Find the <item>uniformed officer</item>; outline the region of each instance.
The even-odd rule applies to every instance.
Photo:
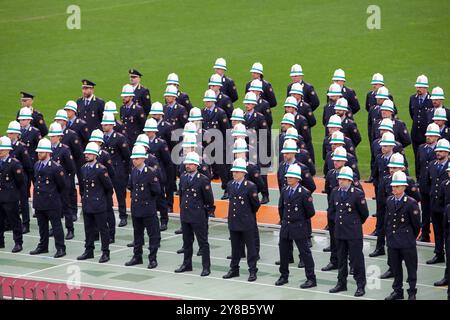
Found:
[[[371,107],[376,105],[377,104],[376,97],[375,97],[379,88],[384,86],[384,77],[383,75],[379,73],[375,73],[372,77],[371,83],[372,87],[372,90],[367,93],[365,103],[366,111],[369,112]],[[394,101],[393,97],[390,93],[388,96],[391,101]]]
[[[142,106],[141,106],[132,100],[135,95],[133,86],[127,84],[123,86],[121,94],[123,104],[120,108],[120,118],[123,123],[125,131],[125,135],[128,139],[129,145],[133,145],[136,140],[137,136],[141,133],[145,125],[146,115]]]
[[[324,168],[323,172],[326,178],[329,171],[335,167],[333,158],[335,158],[337,148],[344,150],[338,152],[344,152],[340,155],[344,156],[345,154],[345,158],[340,159],[344,161],[343,165],[351,167],[354,172],[355,179],[360,180],[360,175],[357,161],[354,155],[346,150],[341,143],[331,143],[331,150],[327,153],[326,158],[324,162]],[[330,193],[331,191],[333,189],[330,189]],[[336,182],[337,184],[337,179]]]
[[[283,161],[283,157],[281,151],[284,143],[287,139],[291,139],[296,141],[298,149],[298,153],[296,155],[296,159],[300,162],[307,166],[312,176],[316,175],[316,170],[315,165],[311,157],[309,152],[305,148],[305,144],[302,138],[298,133],[296,128],[291,127],[286,130],[286,132],[281,132],[279,138],[279,145],[280,143],[279,152],[279,162]]]
[[[149,261],[148,268],[153,270],[157,265],[157,252],[160,245],[161,237],[157,212],[156,203],[161,193],[160,182],[158,178],[158,173],[152,168],[145,165],[145,160],[147,157],[147,153],[144,147],[138,145],[133,148],[131,157],[133,162],[133,168],[129,178],[128,187],[131,193],[131,213],[133,225],[134,241],[134,245],[133,256],[130,261],[125,263],[126,266],[131,266],[143,263],[142,255],[143,251],[142,247],[144,244],[144,230],[146,230],[149,237]]]
[[[446,171],[448,166],[450,149],[450,144],[448,140],[444,139],[440,139],[437,144],[434,150],[436,156],[436,160],[430,163],[427,172],[427,183],[429,188],[430,196],[431,219],[433,223],[433,228],[435,239],[435,251],[434,249],[435,256],[431,259],[427,261],[427,264],[433,264],[445,262],[444,247],[443,213],[445,208],[442,207],[442,204],[439,200],[439,192],[441,183],[448,179]]]
[[[158,128],[158,132],[156,133],[157,137],[162,139],[166,141],[166,142],[169,147],[170,152],[173,147],[179,141],[172,141],[171,138],[172,133],[171,124],[164,119],[164,114],[163,105],[158,101],[152,104],[151,110],[149,114],[152,118],[156,120]],[[146,124],[144,127],[144,133],[145,131]],[[147,125],[147,123],[148,119],[145,121]]]
[[[39,243],[36,249],[30,252],[31,256],[44,253],[48,253],[49,231],[49,221],[51,224],[55,241],[56,252],[53,258],[59,258],[66,255],[66,249],[64,241],[64,234],[61,219],[61,195],[66,185],[66,181],[63,167],[59,164],[51,159],[52,148],[51,143],[48,139],[44,138],[40,140],[36,150],[38,156],[38,160],[34,166],[34,178],[33,201],[33,205],[39,228],[39,232],[40,238]]]
[[[350,258],[350,264],[354,271],[354,276],[357,286],[355,296],[359,297],[365,294],[366,277],[363,250],[363,236],[362,227],[368,216],[368,209],[363,191],[353,186],[353,172],[351,168],[344,166],[338,174],[339,186],[334,189],[331,194],[329,203],[328,214],[335,219],[335,235],[338,257],[338,284],[328,292],[335,293],[347,290],[348,262]]]
[[[417,154],[418,148],[421,144],[425,143],[425,134],[428,123],[427,120],[427,112],[433,108],[432,102],[429,95],[428,90],[429,85],[428,83],[428,79],[425,75],[421,75],[417,77],[415,85],[416,90],[416,94],[410,96],[409,103],[409,113],[412,120],[411,132],[412,144],[415,157],[417,160]],[[419,172],[417,169],[417,162],[416,164],[416,177],[419,178]]]
[[[442,109],[445,113],[447,119],[450,118],[450,109],[446,108],[443,103],[444,103],[445,97],[443,89],[440,87],[437,87],[433,88],[431,93],[430,98],[432,102],[433,108],[428,110],[427,115],[427,122],[430,123],[432,122],[432,117],[434,116],[434,112],[438,109]]]
[[[308,83],[303,80],[304,74],[302,68],[302,66],[298,64],[294,64],[291,68],[290,72],[290,76],[292,81],[292,83],[288,85],[287,90],[287,96],[289,96],[293,86],[296,83],[300,84],[303,88],[303,98],[306,103],[310,105],[313,111],[316,110],[320,103],[319,97],[316,93],[312,84]]]
[[[447,117],[446,110],[443,108],[436,108],[434,111],[432,119],[433,123],[437,124],[438,125],[440,134],[442,138],[444,138],[448,140],[450,139],[450,130],[448,126],[446,125],[447,121]]]
[[[231,170],[234,179],[228,183],[227,188],[230,196],[228,214],[228,227],[230,232],[230,236],[232,251],[232,257],[229,272],[222,277],[225,279],[239,277],[239,263],[241,259],[241,246],[243,242],[247,250],[247,262],[249,269],[249,276],[248,281],[252,282],[257,279],[257,252],[255,244],[255,229],[257,226],[256,214],[260,206],[256,185],[245,178],[247,164],[244,159],[238,157],[233,163]]]
[[[354,156],[356,161],[357,161],[355,148],[351,139],[347,137],[340,131],[341,121],[339,117],[332,116],[332,117],[327,125],[327,128],[330,134],[329,136],[325,137],[323,142],[322,149],[322,157],[324,161],[328,152],[332,150],[332,145],[335,144],[342,146],[346,149],[348,153],[350,153]]]
[[[403,299],[403,277],[402,262],[404,260],[408,275],[407,282],[409,283],[408,296],[408,300],[416,300],[416,290],[418,258],[417,255],[416,241],[420,228],[420,211],[417,201],[413,198],[406,195],[405,191],[408,185],[406,174],[401,171],[397,171],[392,177],[392,181],[390,184],[392,188],[392,195],[387,199],[386,208],[385,226],[389,259],[392,266],[394,277],[394,281],[392,286],[394,290],[385,300],[396,300]]]
[[[307,221],[313,217],[315,213],[312,196],[308,190],[301,186],[301,167],[295,164],[289,167],[286,175],[288,186],[284,188],[280,195],[279,204],[279,211],[282,218],[279,241],[280,263],[280,278],[276,281],[275,285],[279,286],[288,283],[289,271],[289,259],[292,252],[290,249],[292,241],[295,242],[300,254],[300,257],[305,266],[306,282],[300,285],[300,288],[304,289],[317,286],[312,253],[308,245],[309,230]]]
[[[238,93],[233,79],[232,79],[224,74],[227,70],[226,60],[223,58],[217,58],[213,66],[215,73],[221,76],[221,80],[222,84],[221,91],[222,92],[229,97],[233,103],[237,101],[238,99]]]
[[[16,121],[11,121],[8,126],[7,133],[8,139],[9,137],[11,141],[11,145],[12,149],[9,154],[11,158],[15,158],[19,161],[23,168],[23,178],[24,180],[20,187],[20,205],[19,207],[22,218],[22,233],[24,234],[29,233],[30,214],[29,211],[29,191],[27,188],[28,184],[28,180],[33,176],[33,164],[31,160],[30,154],[28,153],[26,145],[22,142],[20,140],[21,129],[20,124]]]
[[[427,175],[430,165],[436,158],[435,148],[438,140],[440,139],[439,127],[433,123],[428,125],[425,134],[426,138],[426,142],[418,147],[416,155],[417,156],[416,165],[416,172],[420,173],[417,178],[421,197],[421,210],[422,214],[421,221],[421,234],[418,240],[422,242],[430,242],[430,223],[431,219],[430,194],[430,190]]]
[[[338,84],[342,89],[342,95],[348,102],[348,103],[350,110],[350,116],[357,113],[360,109],[360,106],[355,90],[345,86],[346,80],[346,76],[344,70],[340,69],[336,69],[334,73],[332,79],[333,83]]]
[[[164,117],[171,126],[172,130],[183,128],[186,122],[187,122],[188,114],[184,106],[180,104],[176,101],[178,96],[178,88],[173,85],[168,85],[164,93],[164,96],[166,103],[163,107],[164,113]]]
[[[183,162],[186,166],[186,173],[180,177],[180,218],[182,227],[184,255],[183,264],[174,272],[179,273],[188,271],[192,271],[192,261],[194,234],[198,242],[199,249],[202,253],[202,265],[203,269],[200,276],[208,276],[210,273],[210,252],[208,240],[208,218],[209,212],[214,210],[214,197],[211,188],[210,179],[197,171],[200,164],[199,154],[190,151]]]
[[[338,84],[334,83],[330,85],[330,86],[327,93],[327,103],[324,107],[324,109],[322,117],[322,123],[325,127],[329,121],[330,117],[335,114],[335,105],[337,102],[342,96],[342,88]],[[325,134],[326,136],[327,132],[325,129]]]
[[[33,164],[36,162],[36,153],[35,151],[39,141],[42,137],[40,131],[31,124],[32,117],[30,109],[26,108],[22,108],[19,113],[18,120],[20,124],[21,137],[20,140],[26,145],[28,153],[29,153]]]
[[[32,106],[34,97],[34,95],[30,93],[25,92],[21,91],[23,92],[20,92],[21,96],[21,107],[23,108],[27,108],[30,110],[32,117],[31,125],[39,130],[41,134],[41,136],[43,136],[47,135],[48,131],[47,125],[46,125],[43,114],[37,110]],[[20,110],[17,115],[18,117],[20,113]]]
[[[345,136],[349,137],[352,141],[356,149],[361,141],[361,136],[355,121],[347,116],[347,112],[349,111],[348,103],[345,98],[339,98],[334,106],[335,114],[341,118],[341,124],[342,128],[341,130]]]
[[[67,125],[66,123],[67,128],[73,130],[78,136],[81,139],[83,150],[89,141],[90,135],[89,129],[85,120],[83,120],[77,116],[77,104],[74,100],[69,100],[65,105],[63,109],[66,111],[67,115]]]
[[[129,72],[129,77],[130,85],[132,85],[134,90],[134,94],[133,101],[144,109],[145,117],[146,118],[150,111],[151,105],[151,99],[150,90],[142,85],[141,82],[142,73],[135,69],[129,69],[128,74]]]
[[[169,74],[166,81],[166,85],[172,85],[176,86],[178,90],[177,95],[176,102],[184,106],[187,112],[189,113],[192,108],[193,107],[188,94],[179,90],[180,84],[178,75],[174,73],[170,73],[172,74]]]
[[[102,127],[104,135],[104,149],[110,154],[115,174],[113,180],[114,191],[118,202],[119,215],[120,221],[118,226],[123,227],[127,225],[126,202],[126,185],[128,180],[129,170],[129,166],[130,148],[126,137],[113,129],[115,124],[114,116],[110,113],[104,113],[102,123]]]
[[[51,143],[52,152],[51,155],[51,160],[61,165],[63,169],[65,180],[65,187],[61,193],[61,202],[62,206],[60,214],[65,218],[65,226],[67,230],[66,240],[70,240],[74,238],[74,233],[73,212],[71,212],[69,191],[73,188],[76,171],[76,168],[73,156],[69,147],[61,142],[62,138],[64,134],[60,124],[54,121],[50,126],[48,135]]]
[[[390,159],[394,152],[395,143],[395,139],[394,135],[390,132],[385,132],[382,137],[380,143],[381,149],[381,153],[376,156],[375,161],[374,169],[372,175],[374,181],[373,182],[375,189],[376,194],[380,184],[383,176],[387,175],[389,172],[387,165],[388,165]]]
[[[298,113],[302,115],[308,120],[308,124],[310,128],[314,127],[317,122],[315,117],[313,111],[312,107],[304,100],[304,86],[297,82],[292,84],[289,93],[290,97],[285,100],[285,111],[288,112],[293,113],[293,110],[286,111],[286,108],[295,108]],[[292,99],[294,97],[295,101]]]
[[[5,220],[7,219],[12,227],[13,235],[13,239],[15,244],[11,252],[16,253],[22,251],[23,238],[22,237],[22,224],[19,213],[20,191],[24,182],[24,173],[23,168],[18,159],[9,156],[12,149],[11,141],[8,137],[4,136],[0,138],[0,249],[5,248],[4,234],[5,228]]]
[[[104,108],[105,102],[101,98],[94,96],[94,91],[95,83],[86,79],[82,79],[82,97],[76,100],[77,105],[78,115],[79,118],[85,121],[90,133],[95,129],[100,129]]]
[[[250,70],[251,75],[253,80],[257,79],[258,80],[262,81],[263,91],[261,95],[263,99],[267,101],[269,104],[271,109],[277,105],[277,101],[271,83],[263,79],[263,66],[260,62],[255,62]],[[245,90],[246,94],[249,90],[251,83],[251,81],[246,84]]]
[[[225,93],[221,92],[221,88],[223,84],[222,82],[222,78],[221,76],[217,74],[213,74],[210,78],[208,83],[209,89],[213,90],[215,92],[216,96],[216,100],[215,105],[220,108],[224,110],[226,113],[228,118],[231,118],[234,107],[230,97],[228,97]]]
[[[81,198],[85,231],[85,250],[83,254],[76,259],[79,260],[85,260],[94,258],[94,251],[95,247],[94,242],[97,232],[100,232],[101,246],[102,255],[98,263],[104,263],[110,260],[110,252],[109,248],[110,238],[107,221],[107,211],[108,195],[112,192],[113,186],[106,167],[99,163],[97,159],[99,152],[99,146],[93,142],[89,142],[84,152],[86,163],[82,168],[82,198]]]

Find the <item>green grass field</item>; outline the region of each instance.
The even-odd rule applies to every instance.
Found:
[[[410,125],[407,107],[408,98],[414,91],[414,83],[417,76],[423,73],[429,77],[431,86],[440,86],[449,91],[450,63],[448,59],[450,1],[394,1],[380,0],[375,3],[381,7],[381,30],[367,30],[367,8],[373,1],[334,0],[330,1],[205,1],[159,1],[79,0],[75,2],[50,0],[35,1],[23,0],[11,1],[1,0],[0,13],[0,71],[1,102],[0,127],[2,132],[19,107],[19,91],[26,90],[36,94],[35,107],[44,113],[49,123],[55,112],[69,99],[77,98],[80,94],[80,79],[87,78],[97,83],[96,95],[119,103],[121,86],[127,82],[127,70],[132,66],[144,74],[143,83],[151,89],[153,101],[161,100],[166,77],[171,71],[179,74],[183,90],[189,93],[195,105],[201,106],[201,99],[215,59],[221,56],[227,58],[228,74],[236,81],[241,100],[245,83],[250,78],[249,69],[253,61],[263,62],[266,79],[272,83],[280,105],[284,101],[285,89],[290,80],[289,69],[292,64],[300,62],[306,75],[305,80],[315,85],[322,102],[333,72],[337,67],[346,70],[348,86],[354,88],[363,104],[372,74],[378,72],[384,74],[386,85],[394,96],[402,119]],[[364,110],[355,116],[364,139],[357,151],[363,176],[369,172],[369,150],[366,131],[367,114]],[[68,30],[66,26],[66,9],[71,3],[81,7],[81,30]],[[324,129],[318,124],[313,133],[316,149],[320,150]],[[284,109],[278,105],[275,112],[277,124],[281,118]],[[412,150],[408,147],[408,158],[412,159]],[[315,116],[321,120],[321,107]]]

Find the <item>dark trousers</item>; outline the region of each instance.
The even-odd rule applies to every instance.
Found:
[[[312,141],[305,143],[305,149],[309,152],[311,159],[313,162],[314,164],[315,162],[315,156],[314,147]]]
[[[51,224],[55,241],[55,246],[58,251],[60,249],[65,250],[66,248],[64,242],[64,234],[61,219],[61,209],[43,210],[37,210],[36,208],[35,213],[37,220],[39,229],[40,239],[38,247],[43,249],[48,250],[49,238],[49,221]]]
[[[78,197],[77,198],[78,193],[76,187],[75,179],[73,178],[71,181],[69,189],[70,189],[69,196],[69,205],[70,211],[73,217],[76,217],[78,214],[78,205],[77,207]],[[80,183],[82,181],[81,174],[78,170],[78,167],[77,170],[77,179]]]
[[[197,223],[193,223],[181,222],[182,231],[183,237],[184,259],[183,264],[188,266],[192,266],[193,244],[194,238],[194,234],[197,239],[199,249],[202,253],[202,265],[204,269],[209,269],[211,264],[210,261],[210,249],[208,241],[208,221],[205,217],[205,220],[201,222]]]
[[[132,218],[134,238],[134,250],[133,252],[135,256],[142,256],[143,252],[144,238],[144,231],[146,230],[149,237],[149,261],[156,261],[157,257],[157,252],[160,244],[161,238],[158,216],[153,215],[146,217],[135,217],[132,213]]]
[[[406,262],[405,263],[408,275],[407,281],[409,284],[409,288],[408,293],[416,293],[417,271],[418,263],[417,248],[415,247],[404,249],[396,249],[388,247],[388,256],[390,257],[391,267],[394,274],[394,281],[392,287],[395,292],[403,293],[403,274],[402,261]]]
[[[119,218],[121,219],[125,219],[127,218],[126,207],[126,184],[127,186],[128,179],[126,175],[118,175],[116,174],[112,180],[113,184],[114,191],[117,199],[119,212]]]
[[[65,221],[65,226],[67,230],[71,230],[72,231],[74,230],[73,215],[73,210],[71,210],[70,205],[70,194],[71,188],[64,188],[62,192],[61,193],[61,200],[62,204],[61,213],[61,217],[64,217]],[[67,185],[69,186],[74,183],[74,178],[68,176],[66,180]]]
[[[269,196],[268,181],[267,174],[261,174],[261,177],[263,181],[263,189],[261,191],[262,196],[266,197],[270,197]]]
[[[112,193],[107,195],[107,208],[106,212],[107,218],[106,218],[109,231],[110,238],[113,239],[115,238],[115,236],[116,220],[113,207],[113,195]]]
[[[19,213],[19,205],[17,201],[7,202],[0,203],[0,243],[4,245],[4,238],[5,222],[7,218],[12,228],[14,242],[21,245],[23,244],[22,231],[22,225]]]
[[[430,200],[430,196],[429,193],[426,193],[420,192],[421,196],[421,215],[422,213],[421,222],[421,231],[422,235],[429,236],[430,232],[431,212]]]
[[[377,209],[376,218],[376,226],[377,238],[376,247],[379,248],[384,248],[385,244],[385,210],[386,210],[385,206],[381,206],[383,207],[378,210]]]
[[[159,197],[159,198],[156,202],[157,211],[159,211],[160,215],[160,222],[161,224],[165,224],[167,225],[169,219],[168,214],[168,202],[166,196],[167,192],[166,189],[168,189],[164,186],[162,186],[162,193]]]
[[[22,216],[22,220],[23,224],[29,224],[30,222],[30,215],[29,196],[29,192],[31,184],[31,178],[32,177],[27,174],[25,174],[25,180],[19,191],[20,193],[20,212]]]
[[[241,259],[241,244],[244,243],[247,249],[247,263],[249,268],[249,272],[257,272],[258,270],[256,266],[257,260],[257,255],[255,243],[255,236],[254,229],[249,229],[245,231],[234,231],[230,230],[230,235],[232,251],[232,257],[230,265],[230,269],[234,271],[239,270],[239,263]]]
[[[357,284],[358,288],[366,286],[366,276],[364,259],[363,250],[363,240],[361,239],[344,240],[340,239],[336,239],[338,260],[338,282],[342,284],[346,284],[348,275],[348,259],[350,260],[350,264],[353,268],[354,272],[354,278]]]
[[[174,197],[174,193],[177,189],[176,182],[176,176],[175,172],[177,172],[177,166],[174,164],[169,164],[173,166],[170,170],[167,171],[167,187],[165,188],[167,205],[168,206],[168,210],[173,210]]]
[[[330,239],[330,263],[337,266],[338,264],[338,259],[337,246],[335,236],[335,223],[334,219],[328,219],[328,228]]]
[[[229,182],[231,178],[230,171],[230,166],[227,164],[217,164],[215,163],[211,165],[213,173],[218,175],[221,181],[221,188],[222,190],[226,190],[228,182]]]
[[[260,239],[258,226],[256,224],[255,229],[254,235],[255,239],[255,247],[257,255],[257,257],[259,256],[260,252]],[[245,248],[245,243],[242,242],[241,245],[241,258],[246,257]]]
[[[432,210],[431,213],[431,217],[432,221],[435,240],[435,249],[434,251],[436,255],[444,255],[444,235],[443,216],[443,212],[435,211],[437,210]]]
[[[103,252],[109,253],[109,243],[110,239],[106,216],[107,217],[106,212],[88,213],[83,209],[83,214],[85,234],[85,247],[86,251],[94,251],[95,247],[94,243],[97,233],[100,232],[101,246],[102,253]]]
[[[417,156],[418,150],[420,145],[426,142],[425,138],[424,137],[423,141],[417,141],[413,136],[412,143],[413,150],[415,162],[415,172],[416,180],[418,180],[419,176],[418,167],[419,169]],[[414,123],[413,126],[414,128]]]
[[[312,254],[310,249],[308,245],[307,238],[301,239],[294,239],[282,238],[280,237],[279,243],[280,261],[280,265],[279,269],[281,276],[287,279],[289,276],[289,259],[291,254],[289,250],[293,240],[294,241],[299,251],[301,258],[305,265],[305,273],[307,279],[315,281],[316,277],[314,271],[314,262]]]

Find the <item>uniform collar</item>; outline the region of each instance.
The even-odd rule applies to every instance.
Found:
[[[87,165],[92,168],[94,167],[97,162],[97,160],[93,160],[95,161],[89,162],[88,161]]]

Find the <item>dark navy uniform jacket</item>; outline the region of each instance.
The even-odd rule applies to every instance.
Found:
[[[439,194],[439,201],[440,201],[439,205],[443,208],[445,209],[446,206],[450,204],[450,180],[447,180],[442,182],[440,187]]]
[[[368,217],[369,212],[363,191],[353,186],[352,186],[346,191],[342,197],[340,187],[337,187],[331,192],[328,211],[328,217],[335,220],[335,235],[336,239],[345,240],[354,240],[363,238],[362,226]]]
[[[222,86],[220,90],[229,97],[230,97],[231,101],[234,102],[238,100],[238,95],[236,87],[233,79],[230,78],[225,75],[223,75],[222,78]]]
[[[387,247],[395,249],[402,249],[411,248],[416,246],[416,239],[420,230],[420,210],[417,201],[411,197],[404,195],[396,206],[395,201],[395,197],[391,196],[387,198],[385,221],[386,239]]]
[[[376,159],[382,152],[382,146],[380,145],[381,139],[380,137],[372,142],[372,148],[371,150],[373,158]],[[397,153],[397,152],[403,155],[405,160],[405,165],[407,165],[407,160],[405,154],[404,148],[403,147],[400,143],[396,141],[396,144],[393,149],[393,153]],[[375,160],[373,164],[371,167],[371,176],[373,176],[374,172],[376,169],[376,162]]]
[[[354,155],[350,153],[347,153],[347,161],[345,164],[345,166],[351,167],[354,173],[354,177],[357,179],[360,179],[360,174],[357,161]],[[323,172],[325,176],[326,176],[328,172],[332,169],[334,169],[334,162],[332,159],[333,151],[329,151],[326,156],[326,158],[324,162],[324,170]]]
[[[188,114],[192,108],[193,107],[189,97],[188,94],[184,92],[178,91],[176,101],[179,104],[183,105],[185,108]]]
[[[180,178],[180,188],[179,192],[180,198],[180,218],[182,222],[189,223],[205,223],[208,219],[209,213],[214,212],[215,207],[214,204],[214,197],[212,192],[210,180],[204,175],[198,172],[196,172],[191,181],[189,173],[183,174]]]
[[[355,147],[351,139],[345,136],[344,137],[344,143],[343,147],[346,149],[347,153],[351,153],[355,158],[357,162],[357,160]],[[332,150],[330,140],[331,142],[331,135],[325,137],[322,146],[322,159],[326,161],[326,154]]]
[[[101,149],[97,158],[97,162],[98,162],[104,166],[106,168],[110,178],[113,179],[115,174],[114,169],[112,165],[112,162],[110,154],[106,151],[102,149]]]
[[[392,119],[393,123],[394,134],[395,140],[402,144],[403,147],[405,148],[411,144],[411,137],[404,122],[398,119]],[[382,120],[378,120],[373,124],[372,131],[372,135],[373,139],[377,139],[381,137],[380,133],[379,128],[381,124]]]
[[[32,113],[32,119],[30,123],[30,125],[36,128],[40,131],[41,136],[46,136],[48,133],[48,129],[46,124],[42,113],[33,108]],[[18,111],[17,114],[16,119],[18,118],[20,111]]]
[[[269,103],[271,109],[277,105],[277,101],[271,84],[267,81],[262,78],[262,75],[261,78],[263,88],[263,92],[261,93],[261,97]],[[246,94],[248,92],[250,87],[251,81],[246,84],[245,90]]]
[[[91,167],[89,163],[87,163],[81,168],[82,182],[83,186],[81,196],[82,207],[84,213],[89,214],[103,213],[107,211],[108,196],[113,192],[113,186],[111,180],[107,171],[106,167],[97,162]]]
[[[263,129],[268,130],[268,126],[264,116],[260,113],[255,111],[254,109],[251,115],[247,112],[244,115],[245,122],[244,123],[248,131],[249,137],[249,145],[253,147],[257,147],[257,142],[255,139],[259,140],[260,134],[262,134],[261,129]]]
[[[78,117],[86,122],[86,124],[89,129],[89,134],[96,129],[101,129],[101,123],[104,109],[105,101],[95,96],[93,96],[89,102],[89,103],[86,107],[85,104],[84,97],[81,97],[76,101],[77,105]]]
[[[164,118],[171,126],[173,131],[174,130],[181,128],[183,129],[185,124],[186,124],[188,117],[187,111],[186,110],[184,106],[178,103],[175,103],[172,107],[171,109],[167,104],[163,106],[164,114]]]
[[[30,156],[30,158],[33,164],[37,161],[36,160],[37,156],[35,151],[39,142],[39,141],[42,137],[40,132],[37,128],[30,126],[26,131],[22,132],[20,137],[20,141],[24,143]]]
[[[157,176],[157,172],[152,168],[145,166],[142,171],[134,167],[129,177],[128,188],[131,193],[131,212],[134,217],[149,217],[157,214],[156,202],[158,197],[161,193],[160,181]]]
[[[308,144],[312,142],[311,128],[310,128],[308,124],[308,120],[302,115],[298,113],[295,116],[295,128],[297,129],[298,133],[298,134],[302,136],[306,144]]]
[[[312,109],[310,105],[304,101],[302,99],[297,105],[297,113],[302,115],[303,116],[307,119],[308,125],[311,129],[313,127],[316,125],[317,121],[315,117]]]
[[[24,143],[20,141],[15,141],[17,142],[12,142],[12,146],[13,150],[10,151],[10,157],[15,158],[20,162],[23,168],[25,173],[29,175],[33,175],[33,163],[31,162],[31,158]]]
[[[123,123],[126,134],[130,144],[134,144],[137,137],[142,131],[144,127],[146,120],[146,115],[143,108],[139,104],[134,103],[128,107],[124,105],[120,107],[120,118]]]
[[[67,123],[67,128],[73,130],[78,136],[81,140],[83,148],[83,150],[89,141],[90,136],[90,132],[88,126],[87,127],[87,122],[77,117],[73,120],[69,120]]]
[[[63,143],[59,143],[55,148],[51,148],[53,149],[53,153],[51,155],[51,159],[55,162],[59,164],[63,167],[66,178],[68,178],[73,177],[76,171],[76,168],[74,160],[69,147]]]
[[[23,168],[19,161],[15,158],[8,156],[4,162],[0,159],[0,203],[13,202],[19,201],[20,195],[20,189],[25,182],[25,178]]]
[[[229,195],[228,222],[228,227],[230,231],[245,231],[254,230],[257,223],[256,218],[256,214],[260,206],[256,185],[249,180],[243,179],[239,186],[235,188],[234,180],[228,182],[227,187],[227,191]]]
[[[382,182],[382,178],[387,175],[389,175],[389,169],[388,164],[393,153],[388,157],[384,157],[382,153],[381,153],[376,156],[375,160],[374,169],[372,173],[372,176],[374,180],[374,185],[375,183],[378,187]],[[407,158],[404,158],[405,170],[406,175],[408,175],[408,163],[406,159]]]
[[[320,104],[320,102],[319,98],[314,89],[314,86],[302,80],[300,83],[303,84],[303,97],[304,101],[310,105],[313,111],[315,111]],[[287,95],[285,96],[289,96],[289,93],[293,84],[294,83],[292,83],[288,85],[287,90]]]
[[[262,192],[263,191],[265,187],[264,182],[261,176],[260,169],[259,165],[248,162],[247,167],[247,173],[245,176],[246,179],[252,182],[256,185],[258,193]]]
[[[149,89],[145,87],[139,83],[134,90],[135,97],[134,95],[133,100],[135,102],[142,107],[145,113],[145,115],[148,115],[150,111],[151,107],[151,98]]]
[[[44,167],[39,170],[41,162],[39,161],[34,164],[34,178],[35,179],[33,192],[33,208],[36,210],[61,210],[61,194],[66,187],[67,187],[65,174],[62,166],[50,159]]]
[[[382,178],[381,184],[380,182],[380,187],[376,196],[377,203],[381,210],[386,210],[387,199],[392,195],[392,188],[390,185],[392,181],[392,176],[387,175]],[[405,190],[405,194],[410,197],[414,198],[417,202],[421,201],[421,197],[419,189],[417,184],[412,177],[407,176],[407,181],[408,185]]]
[[[440,187],[442,182],[448,179],[448,174],[446,170],[448,167],[448,160],[446,161],[439,167],[439,160],[435,160],[430,163],[427,172],[427,183],[429,187],[431,207],[433,211],[438,212],[443,212],[445,208],[441,206],[442,203],[439,198],[440,194]]]
[[[69,147],[71,154],[72,155],[74,160],[77,167],[81,167],[84,161],[83,146],[79,136],[73,130],[66,128],[63,132],[64,134],[60,142],[68,147]]]
[[[300,166],[301,170],[301,182],[302,186],[303,186],[312,193],[316,190],[316,186],[313,177],[310,172],[307,166],[300,162],[299,163],[297,160],[293,162],[293,164],[297,164]],[[289,167],[289,165],[284,161],[279,164],[278,172],[277,170],[277,175],[278,185],[280,192],[287,185],[287,181],[285,177],[285,175]]]
[[[311,218],[315,215],[315,211],[313,203],[313,199],[310,192],[299,184],[290,197],[290,187],[286,186],[281,192],[279,202],[279,212],[281,220],[280,238],[287,239],[303,239],[308,238],[310,234],[307,220]]]
[[[327,199],[328,203],[330,200],[331,192],[335,189],[333,188],[339,187],[339,182],[337,178],[339,174],[339,170],[332,168],[327,173],[325,179],[325,192],[327,195]],[[353,185],[357,188],[364,192],[364,191],[360,183],[359,178],[356,177],[355,170],[354,172],[354,178]]]
[[[444,238],[448,247],[450,244],[450,205],[447,205],[445,209],[444,216]]]
[[[203,125],[203,130],[215,129],[220,130],[222,134],[225,140],[226,134],[226,130],[230,128],[230,123],[227,116],[226,112],[222,109],[216,106],[210,111],[206,108],[202,109]]]
[[[418,173],[418,177],[417,177],[419,185],[420,190],[422,193],[429,194],[430,190],[430,186],[429,186],[427,174],[429,170],[429,165],[436,159],[436,155],[434,150],[437,144],[430,146],[426,143],[420,145],[418,149],[417,155],[416,168],[416,173]]]
[[[115,173],[117,176],[124,175],[128,175],[129,172],[130,150],[128,142],[125,136],[117,132],[113,132],[108,140],[104,139],[105,140],[104,149],[110,154]]]
[[[170,151],[167,144],[163,139],[159,138],[154,138],[149,144],[148,152],[156,157],[158,160],[162,170],[163,170],[166,177],[174,175],[174,168],[172,164],[171,155]]]
[[[366,100],[365,105],[366,111],[369,112],[372,106],[378,105],[375,97],[376,95],[376,91],[369,91],[366,96]],[[394,103],[394,99],[392,95],[390,93],[389,96],[389,100],[393,101]],[[394,104],[394,109],[396,114],[397,112],[397,110]]]
[[[427,112],[433,108],[432,101],[428,93],[421,105],[420,102],[419,95],[415,94],[410,96],[409,105],[409,113],[412,120],[413,120],[411,132],[411,137],[413,141],[417,143],[421,143],[425,142],[425,135],[428,124],[427,116]]]
[[[231,118],[234,107],[230,97],[223,93],[219,93],[216,98],[217,100],[216,104],[215,102],[216,107],[218,107],[225,111],[228,118],[228,119]]]
[[[271,128],[273,123],[272,113],[271,112],[271,108],[269,102],[265,100],[260,96],[257,100],[257,103],[254,108],[256,112],[257,112],[261,113],[264,117],[266,121],[269,128]]]
[[[171,141],[172,129],[171,124],[163,119],[164,120],[159,121],[158,124],[158,132],[156,132],[156,136],[159,138],[163,139],[168,145],[170,150],[179,142],[177,141]]]

